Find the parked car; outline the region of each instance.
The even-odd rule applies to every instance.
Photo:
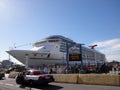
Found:
[[[29,85],[38,84],[36,85],[42,84],[46,85],[51,82],[55,82],[54,81],[53,75],[49,74],[45,74],[44,72],[37,70],[28,70],[25,72],[23,72],[19,74],[18,75],[16,78],[16,82],[17,84],[21,84],[24,85],[25,84]]]
[[[86,67],[86,72],[96,72],[97,67],[95,66],[97,65],[91,65],[93,64],[89,65]]]

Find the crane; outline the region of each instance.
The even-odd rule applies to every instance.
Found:
[[[97,46],[98,46],[96,43],[95,45],[87,46],[90,47],[92,49],[93,49]]]

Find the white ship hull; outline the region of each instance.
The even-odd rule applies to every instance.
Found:
[[[6,52],[8,52],[8,53],[21,62],[21,63],[26,64],[26,60],[28,60],[28,66],[39,66],[45,64],[56,64],[57,63],[61,64],[62,63],[67,63],[65,61],[65,57],[63,57],[63,54],[59,53],[60,54],[56,53],[42,53],[38,51],[26,50],[11,50]]]

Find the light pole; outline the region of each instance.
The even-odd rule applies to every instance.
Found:
[[[25,62],[25,66],[27,70],[28,67],[28,54],[25,54],[26,61]]]
[[[85,56],[86,64],[85,64],[87,68],[88,62],[87,57],[87,53]]]
[[[65,61],[66,54],[67,53],[63,52],[63,58],[62,56],[63,60],[63,65]]]
[[[81,70],[83,70],[83,65],[82,54],[82,45],[86,45],[84,44],[79,44],[80,51],[81,59]]]
[[[67,68],[67,72],[65,73],[68,73],[69,65],[69,47],[67,42],[66,45],[66,60]]]
[[[10,62],[11,57],[10,59],[10,53],[9,55],[9,58],[8,58]],[[9,50],[10,52],[10,48],[9,46]]]
[[[97,58],[96,51],[94,49],[94,54],[95,64],[97,68],[97,61],[96,56]]]

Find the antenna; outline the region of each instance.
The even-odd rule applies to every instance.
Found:
[[[14,43],[14,48],[17,48],[30,45],[33,43],[29,43],[16,46],[15,44],[17,43]]]

